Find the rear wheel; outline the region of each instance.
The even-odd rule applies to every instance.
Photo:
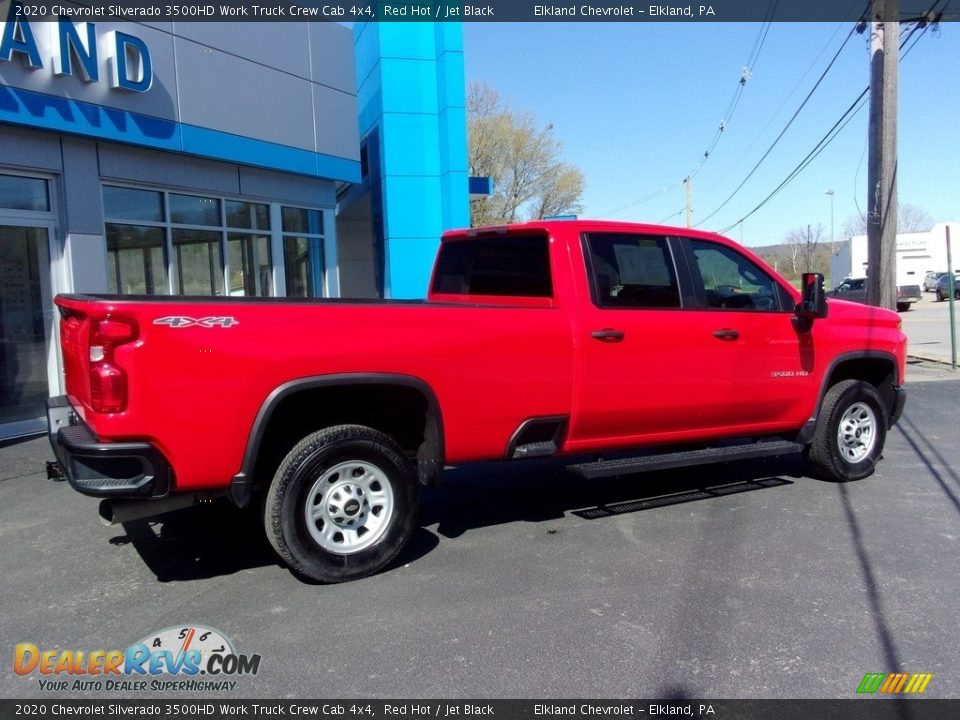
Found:
[[[401,551],[416,527],[418,486],[413,465],[391,438],[366,426],[341,425],[311,433],[294,447],[280,465],[267,494],[264,515],[267,536],[278,553],[294,569],[314,579],[330,583],[360,578],[382,569]]]
[[[895,305],[898,312],[905,312],[909,310],[912,304],[905,302],[899,302]]]
[[[813,441],[810,446],[808,456],[811,467],[815,474],[823,478],[840,481],[857,480],[871,475],[881,456],[885,440],[888,419],[887,412],[875,387],[868,383],[855,380],[846,380],[838,383],[828,390],[821,406]]]

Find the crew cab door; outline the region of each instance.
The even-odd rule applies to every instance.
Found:
[[[814,395],[814,352],[812,331],[795,316],[793,299],[774,277],[740,250],[730,245],[703,239],[684,238],[679,241],[685,254],[696,298],[696,306],[686,311],[706,327],[705,344],[701,349],[706,359],[705,373],[710,385],[704,394],[701,420],[706,428],[721,428],[726,435],[735,432],[747,434],[799,427]]]
[[[575,450],[588,450],[594,447],[629,447],[642,441],[678,439],[683,433],[697,429],[701,423],[702,395],[706,388],[706,359],[696,326],[703,321],[683,309],[693,298],[683,298],[670,239],[665,236],[607,232],[586,232],[581,239],[589,297],[581,301],[581,321],[577,331],[582,361],[579,387],[575,389],[575,411],[571,423],[568,446]]]

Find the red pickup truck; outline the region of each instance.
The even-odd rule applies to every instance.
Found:
[[[103,500],[100,515],[119,523],[226,494],[238,507],[261,501],[268,538],[287,564],[306,575],[328,583],[361,577],[381,569],[398,554],[417,524],[418,488],[438,482],[445,465],[475,461],[573,455],[595,456],[571,468],[588,478],[744,458],[805,452],[815,474],[843,481],[869,476],[880,458],[885,436],[903,411],[906,339],[894,312],[825,298],[821,275],[806,275],[801,294],[746,249],[719,235],[672,227],[591,221],[556,221],[447,232],[442,239],[426,302],[110,296],[58,296],[67,395],[49,400],[50,440],[72,487]],[[636,457],[603,460],[602,452],[637,450]]]

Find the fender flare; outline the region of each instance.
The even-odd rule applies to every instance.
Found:
[[[906,393],[901,387],[903,379],[899,377],[899,367],[895,356],[888,351],[874,350],[863,350],[846,352],[834,357],[826,369],[822,377],[816,403],[811,416],[806,422],[797,437],[796,442],[803,444],[807,444],[812,441],[815,428],[824,397],[830,386],[829,382],[838,366],[848,361],[865,359],[874,360],[881,360],[889,363],[895,379],[894,389],[897,393],[893,407],[889,408],[889,424],[891,428],[897,421],[902,411]]]
[[[444,436],[442,412],[435,393],[426,382],[414,376],[386,373],[346,373],[299,378],[285,383],[274,389],[262,403],[249,432],[240,471],[231,479],[228,495],[239,508],[245,508],[249,503],[253,488],[253,475],[260,448],[268,424],[278,406],[287,398],[300,392],[321,388],[386,386],[411,388],[420,393],[426,401],[427,406],[424,433],[424,440],[417,453],[418,473],[421,483],[427,485],[437,484],[444,465]]]

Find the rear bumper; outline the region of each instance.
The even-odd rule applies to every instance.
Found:
[[[165,497],[170,491],[172,471],[169,464],[161,452],[149,443],[139,442],[108,443],[99,441],[90,428],[79,419],[66,396],[58,396],[47,400],[48,435],[54,453],[60,463],[71,486],[79,492],[93,497],[143,499]]]

